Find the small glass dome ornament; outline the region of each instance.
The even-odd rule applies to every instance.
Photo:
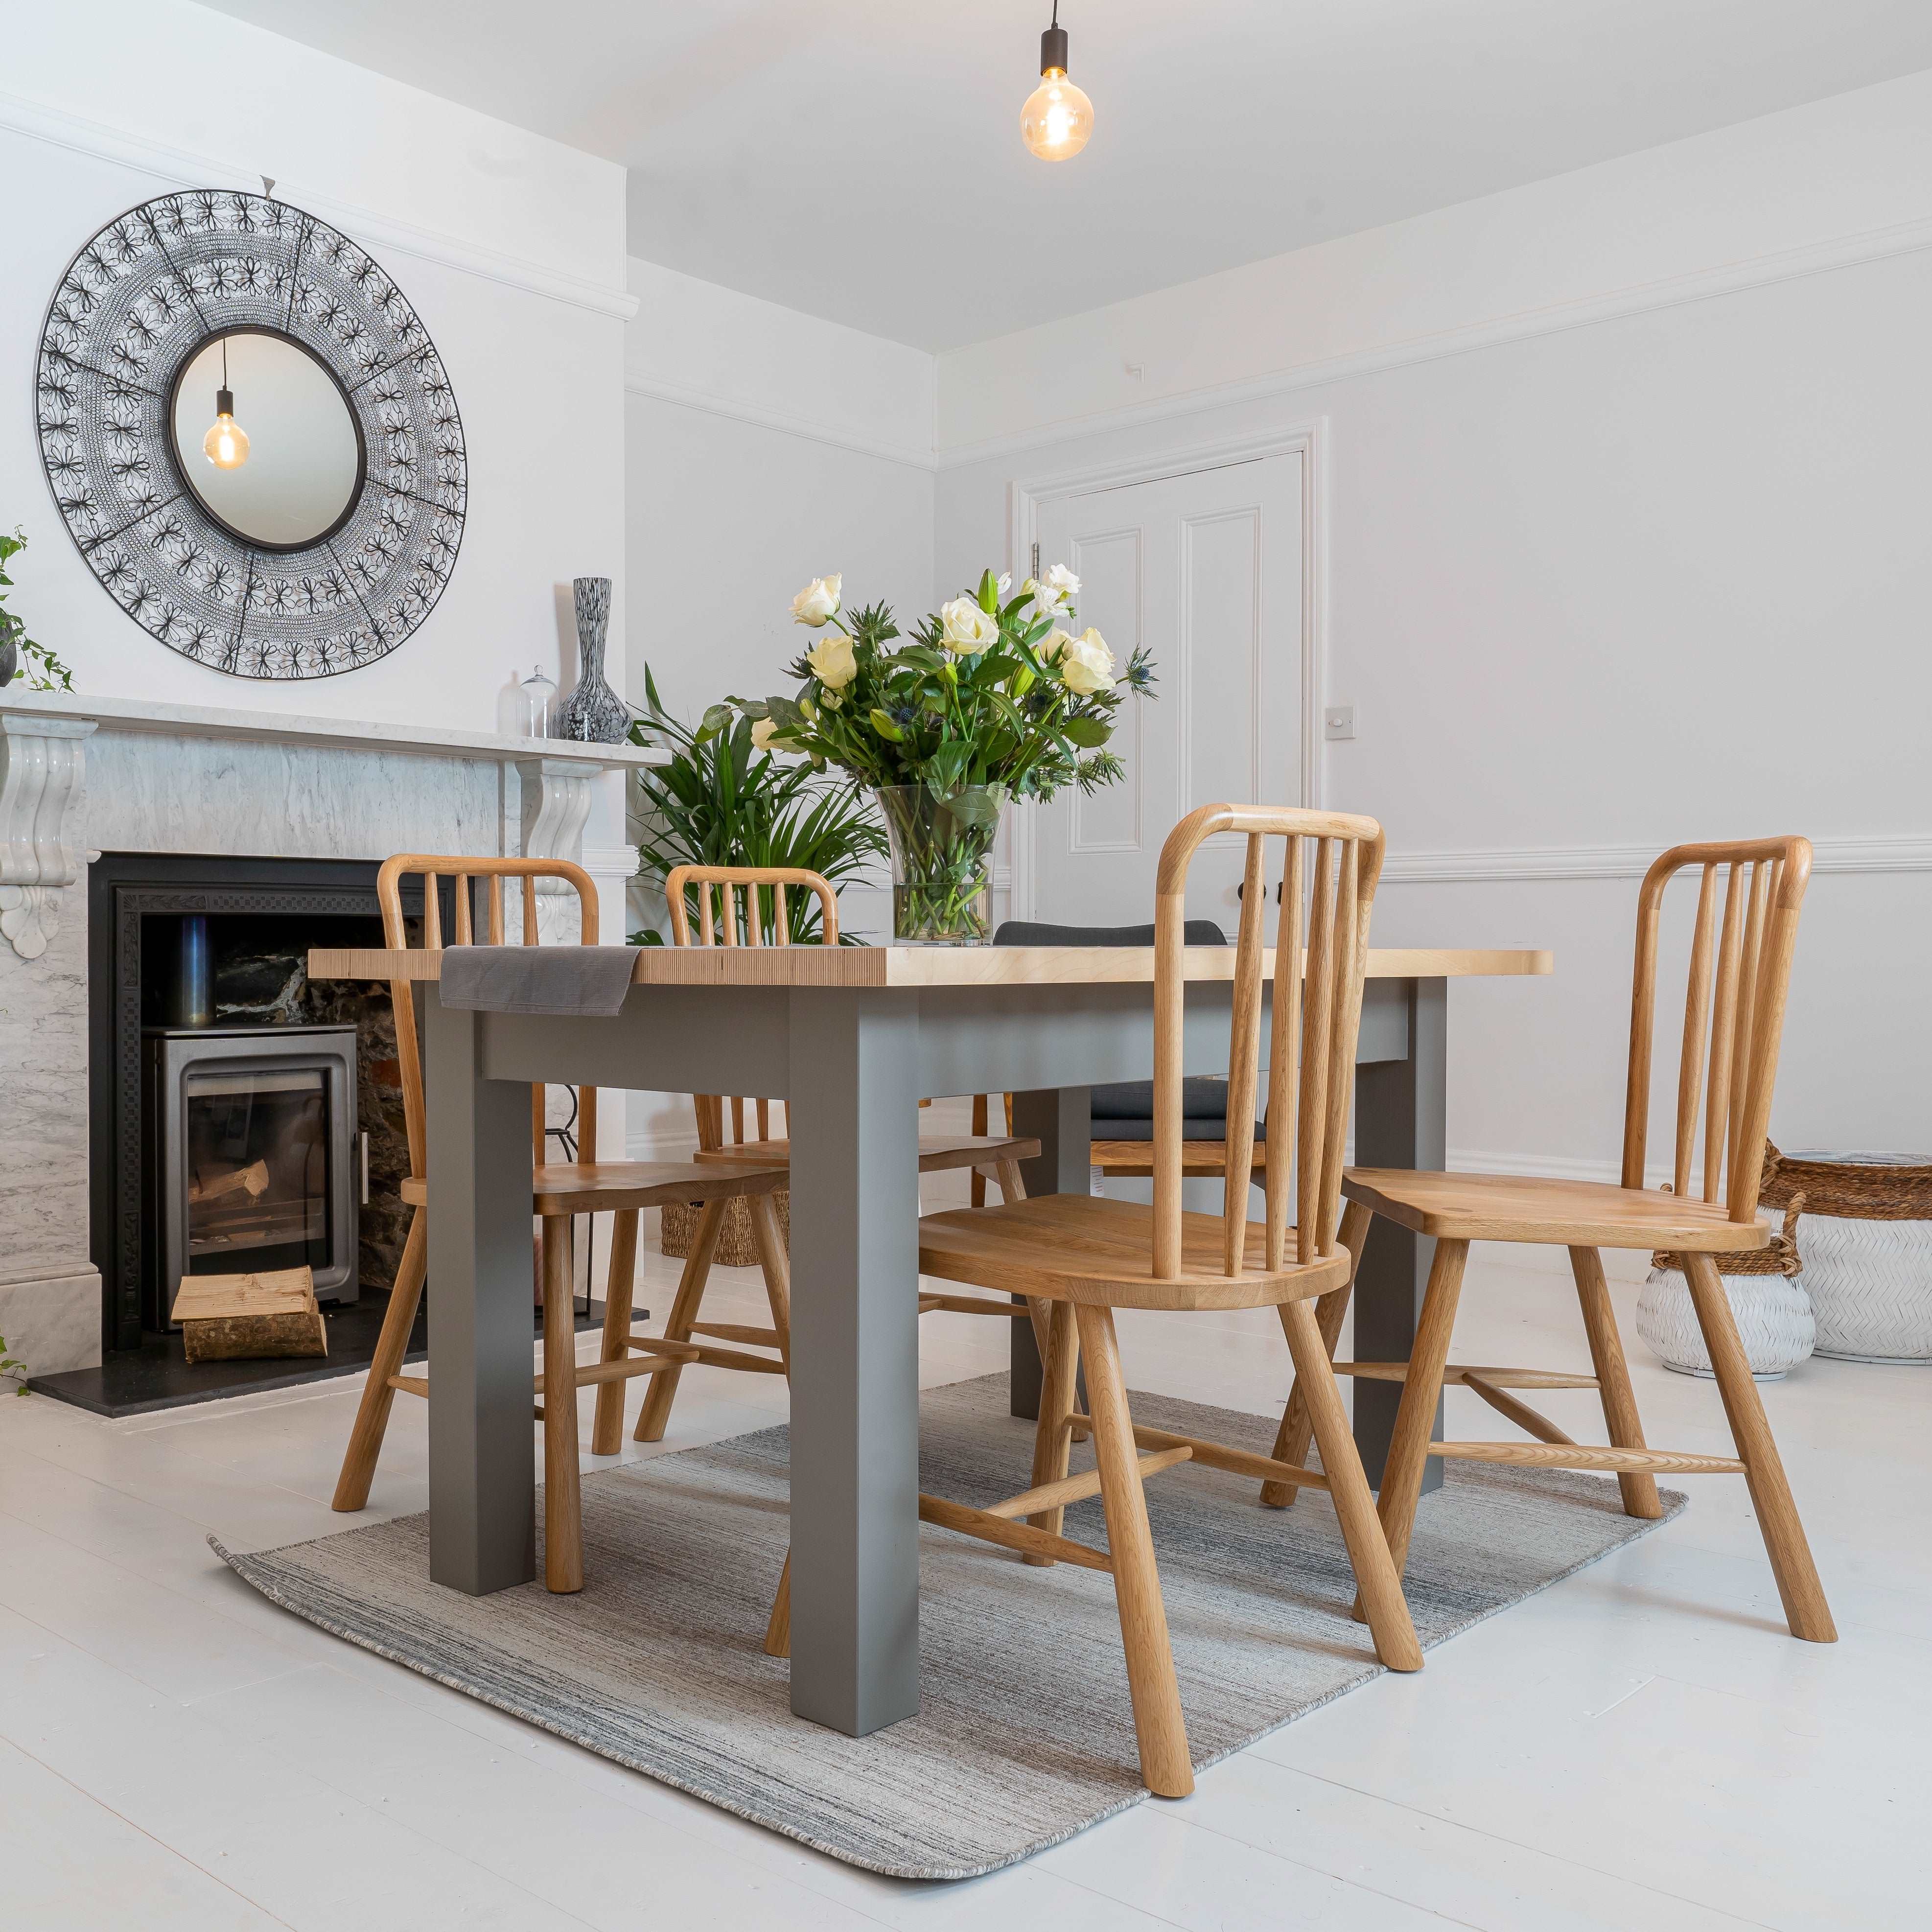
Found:
[[[1088,96],[1068,79],[1068,36],[1058,25],[1056,0],[1052,25],[1041,36],[1041,83],[1024,104],[1022,120],[1022,136],[1032,154],[1051,161],[1070,158],[1084,148],[1093,130],[1093,106]]]
[[[520,735],[536,739],[551,736],[552,710],[558,687],[544,674],[539,666],[520,686],[521,702],[519,723]]]

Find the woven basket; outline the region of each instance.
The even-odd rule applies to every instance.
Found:
[[[715,1264],[731,1267],[758,1266],[759,1259],[746,1202],[741,1197],[733,1197],[727,1203],[718,1241],[713,1258]],[[667,1256],[681,1258],[688,1256],[701,1211],[701,1204],[669,1204],[662,1209],[661,1251]],[[789,1191],[781,1190],[772,1194],[779,1226],[789,1242]]]
[[[1810,1302],[1797,1279],[1801,1264],[1796,1234],[1804,1198],[1801,1193],[1788,1203],[1783,1227],[1766,1248],[1712,1254],[1731,1307],[1754,1379],[1779,1380],[1814,1351],[1816,1329]],[[1661,1251],[1652,1255],[1652,1270],[1640,1293],[1635,1318],[1638,1334],[1668,1369],[1709,1378],[1714,1372],[1678,1254]]]
[[[1803,1204],[1797,1232],[1802,1283],[1816,1321],[1816,1352],[1822,1356],[1859,1361],[1932,1365],[1932,1166],[1919,1157],[1870,1154],[1786,1155],[1768,1142],[1762,1197],[1768,1204]]]

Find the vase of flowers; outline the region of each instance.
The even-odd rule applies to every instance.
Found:
[[[796,697],[728,702],[752,723],[757,745],[803,754],[818,770],[834,766],[872,790],[887,828],[892,862],[896,943],[976,944],[988,940],[991,858],[1003,811],[1010,799],[1047,800],[1070,784],[1090,792],[1117,780],[1124,767],[1108,746],[1120,704],[1153,682],[1148,654],[1138,648],[1123,668],[1096,629],[1072,632],[1078,578],[1058,565],[1010,597],[1010,578],[985,572],[978,585],[926,616],[904,642],[886,605],[844,610],[839,576],[815,579],[792,601],[794,620],[822,634],[789,669],[803,682]]]
[[[948,796],[926,784],[876,787],[874,794],[885,822],[892,862],[895,940],[902,944],[973,944],[988,938],[992,852],[1009,793],[1004,786],[967,786]]]

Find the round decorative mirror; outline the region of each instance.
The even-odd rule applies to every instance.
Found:
[[[272,551],[291,551],[316,545],[338,530],[350,515],[364,481],[365,457],[361,430],[344,387],[330,370],[298,342],[264,328],[241,328],[208,338],[182,364],[174,378],[170,408],[173,456],[188,488],[207,512],[239,540]]]
[[[97,234],[72,262],[49,308],[37,372],[38,428],[48,483],[71,535],[103,586],[136,622],[183,656],[238,676],[286,680],[331,675],[373,662],[398,646],[430,614],[454,568],[466,512],[466,449],[449,380],[419,318],[382,268],[344,236],[303,212],[262,196],[210,190],[170,195],[131,210]]]

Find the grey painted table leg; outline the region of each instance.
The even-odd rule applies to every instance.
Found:
[[[530,1580],[536,1575],[531,1292],[530,1088],[523,1083],[488,1080],[479,1075],[482,1015],[442,1008],[433,987],[426,1001],[428,1187],[432,1272],[428,1329],[436,1390],[430,1408],[430,1574],[434,1582],[471,1594],[485,1594]]]
[[[796,1715],[860,1736],[916,1713],[920,1706],[918,1606],[917,1019],[914,995],[799,988],[790,994],[789,1094],[793,1320],[791,1359],[791,1708]]]
[[[1041,1142],[1041,1156],[1022,1165],[1022,1179],[1030,1197],[1053,1193],[1088,1193],[1090,1183],[1090,1089],[1075,1088],[1015,1093],[1013,1132]],[[1043,1370],[1030,1322],[1012,1322],[1009,1412],[1015,1417],[1036,1420]]]
[[[1354,1162],[1360,1166],[1442,1171],[1446,1166],[1446,980],[1435,978],[1402,982],[1408,1000],[1408,1052],[1405,1058],[1360,1063],[1356,1072]],[[1353,1298],[1355,1359],[1365,1361],[1406,1361],[1409,1358],[1435,1246],[1433,1240],[1377,1216],[1360,1263]],[[1354,1434],[1370,1483],[1378,1488],[1401,1394],[1400,1384],[1357,1378],[1354,1385]],[[1441,1458],[1431,1457],[1426,1465],[1423,1489],[1433,1491],[1442,1481]],[[1438,1402],[1432,1439],[1442,1439],[1442,1407]]]

